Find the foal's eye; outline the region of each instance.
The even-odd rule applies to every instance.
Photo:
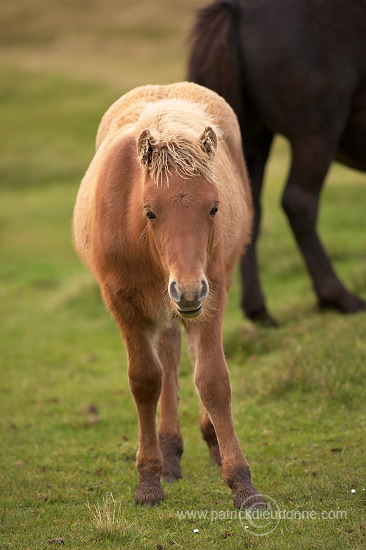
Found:
[[[210,213],[209,213],[211,217],[214,217],[218,211],[218,205],[215,205],[210,211]]]
[[[156,219],[156,215],[150,210],[146,210],[146,217],[150,220]]]

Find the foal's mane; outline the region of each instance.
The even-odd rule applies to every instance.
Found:
[[[165,99],[148,104],[138,119],[135,129],[140,138],[139,142],[145,138],[150,146],[148,163],[144,157],[146,150],[139,151],[140,160],[149,172],[151,179],[160,186],[164,175],[168,183],[172,167],[182,178],[188,178],[200,175],[204,176],[210,182],[215,183],[215,177],[213,171],[213,159],[216,146],[216,140],[210,148],[210,143],[204,143],[203,136],[206,127],[214,130],[213,135],[220,136],[221,132],[215,125],[213,118],[205,111],[205,106],[191,101],[178,99]]]

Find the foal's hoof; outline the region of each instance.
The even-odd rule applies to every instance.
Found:
[[[164,464],[161,476],[161,480],[170,483],[177,481],[182,478],[182,475],[180,466],[179,457],[175,456],[171,456],[167,457],[164,457]]]
[[[259,493],[255,486],[253,484],[251,478],[250,470],[248,466],[241,466],[233,473],[232,477],[226,480],[234,495],[234,506],[237,508],[250,508],[251,510],[265,508],[267,505],[266,501],[263,495]]]
[[[251,511],[263,509],[267,508],[267,503],[265,499],[261,494],[257,492],[250,494],[247,489],[248,488],[244,488],[238,491],[234,496],[234,506],[237,508],[246,508],[251,510]],[[256,491],[253,485],[254,490]]]
[[[162,469],[161,479],[166,482],[171,483],[181,479],[182,475],[180,465],[180,460],[183,450],[183,446],[182,439],[177,436],[160,436],[159,439],[160,447],[163,457],[163,471]]]
[[[135,501],[137,505],[147,505],[152,507],[159,503],[165,499],[165,495],[160,483],[158,482],[140,482],[138,485],[135,497]]]

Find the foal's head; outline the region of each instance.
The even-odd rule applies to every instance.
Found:
[[[200,136],[196,138],[196,143],[172,142],[157,142],[149,130],[145,129],[138,140],[138,151],[140,159],[146,171],[143,189],[143,213],[147,219],[148,233],[151,247],[166,275],[169,295],[176,310],[182,318],[193,318],[201,313],[204,301],[209,294],[209,285],[205,274],[210,257],[216,241],[214,235],[217,230],[219,203],[218,187],[213,181],[212,164],[217,144],[216,134],[211,127],[206,127]]]

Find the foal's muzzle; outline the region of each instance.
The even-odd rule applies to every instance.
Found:
[[[168,290],[170,297],[175,303],[179,314],[185,318],[192,318],[197,316],[201,313],[202,303],[207,296],[209,291],[208,283],[206,277],[202,276],[199,280],[192,282],[181,282],[175,278],[171,277],[169,281]]]

